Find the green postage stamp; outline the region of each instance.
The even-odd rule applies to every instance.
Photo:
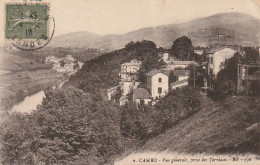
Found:
[[[6,39],[40,39],[47,40],[48,38],[48,5],[46,4],[22,4],[19,3],[15,4],[5,4],[6,14],[5,35]]]

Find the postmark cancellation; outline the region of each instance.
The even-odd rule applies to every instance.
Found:
[[[54,33],[54,18],[50,17],[49,12],[50,8],[50,4],[45,2],[24,3],[19,2],[5,3],[5,39],[12,42],[12,44],[18,48],[26,50],[34,50],[43,47],[49,43]]]

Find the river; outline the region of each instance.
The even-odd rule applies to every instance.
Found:
[[[10,113],[16,112],[23,113],[30,113],[34,110],[36,110],[37,106],[38,105],[42,103],[43,99],[45,96],[44,91],[39,91],[41,92],[38,92],[32,95],[25,97],[25,99],[21,102],[17,104],[11,109]]]
[[[37,106],[41,104],[42,104],[43,99],[45,96],[43,89],[42,91],[40,91],[32,95],[28,96],[26,96],[22,102],[18,103],[15,105],[13,107],[9,112],[10,112],[10,114],[15,112],[24,113],[30,113],[34,110],[36,110]],[[69,80],[66,80],[62,82],[58,85],[58,88],[62,88],[62,85],[67,81]]]
[[[29,96],[26,96],[24,100],[22,102],[18,103],[15,105],[13,107],[9,112],[10,113],[16,112],[23,113],[30,113],[34,110],[36,110],[37,106],[41,104],[42,104],[43,99],[45,96],[44,92],[43,90]],[[56,87],[61,88],[62,88],[62,86],[68,79],[62,82]],[[77,72],[73,72],[69,75],[75,74]],[[80,64],[80,68],[81,68],[83,64],[84,63]]]

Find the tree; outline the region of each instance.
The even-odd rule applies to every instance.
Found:
[[[170,52],[171,56],[172,56],[180,60],[192,60],[193,52],[193,48],[191,39],[185,36],[183,36],[179,38],[174,41]]]
[[[138,71],[137,76],[137,81],[139,81],[144,84],[146,81],[146,77],[145,73],[146,73],[144,66],[142,65]]]
[[[216,89],[218,90],[222,90],[227,91],[233,93],[236,91],[237,83],[237,73],[238,57],[241,55],[238,53],[237,52],[234,56],[223,63],[223,69],[221,69],[217,75],[216,84]]]
[[[193,84],[191,85],[195,87],[196,86],[196,82],[198,75],[197,76],[198,67],[196,66],[197,65],[191,64],[186,68],[189,70],[190,70],[189,84]]]
[[[0,122],[2,122],[0,126],[1,150],[0,152],[2,157],[1,162],[4,164],[38,164],[40,160],[39,160],[37,155],[35,151],[37,147],[36,141],[39,131],[35,126],[35,121],[28,115],[16,114],[16,113],[11,115],[7,114],[4,118],[5,120]]]
[[[233,57],[225,61],[222,65],[223,68],[218,72],[216,80],[213,82],[215,87],[215,89],[214,90],[209,92],[209,95],[212,99],[217,100],[222,100],[236,93],[237,83],[237,71],[238,59],[240,55],[239,53],[236,53]]]
[[[135,104],[131,104],[131,103],[121,108],[121,113],[120,128],[123,135],[124,136],[131,139],[136,140],[143,140],[146,136],[152,123],[151,124],[151,120],[149,116],[150,112],[149,113],[150,109],[149,109],[144,106],[137,109]]]
[[[169,82],[172,83],[177,81],[177,75],[176,77],[173,71],[171,71],[169,75]]]
[[[255,61],[259,59],[259,52],[258,48],[249,47],[245,47],[244,49],[246,56],[247,60],[251,60]]]
[[[199,92],[196,88],[188,86],[182,88],[178,88],[169,92],[167,96],[163,97],[154,107],[154,112],[151,118],[155,121],[156,121],[156,124],[155,128],[156,128],[158,132],[162,132],[170,128],[180,120],[189,116],[193,114],[201,108],[202,100],[202,99]]]

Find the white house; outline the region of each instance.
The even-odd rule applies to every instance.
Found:
[[[165,69],[166,70],[174,70],[175,68],[175,66],[172,61],[168,63],[167,62]]]
[[[138,89],[134,89],[133,92],[133,99],[137,106],[138,105],[146,105],[150,103],[151,103],[152,99],[151,95],[150,94],[147,89],[141,88],[136,88]]]
[[[73,55],[66,55],[64,59],[68,60],[72,62],[76,61],[75,60],[72,56]]]
[[[139,86],[141,82],[140,82],[133,80],[129,77],[124,79],[119,83],[121,87],[121,94],[124,96],[130,93],[131,91],[132,93],[132,90],[138,87],[138,84]]]
[[[147,76],[147,87],[149,90],[153,99],[159,99],[159,98],[164,96],[168,93],[169,89],[169,74],[161,70],[152,70],[146,74]]]
[[[53,63],[53,65],[52,69],[56,70],[58,72],[69,72],[67,73],[75,71],[74,70],[74,64],[75,63],[71,62],[66,63],[66,60],[64,60],[65,62],[64,66],[61,66],[61,65],[60,61],[56,63],[57,62]]]
[[[183,79],[185,80],[177,81],[175,82],[170,84],[170,87],[172,90],[178,88],[186,86],[188,86],[188,80],[187,79]]]
[[[234,56],[235,53],[237,52],[239,52],[231,47],[225,46],[222,47],[218,49],[215,49],[209,52],[208,55],[208,74],[211,75],[216,76],[222,67],[222,63],[226,60]]]
[[[171,63],[171,57],[170,59],[169,53],[164,53],[160,55],[160,56],[165,63],[168,64],[170,61]]]
[[[52,55],[49,56],[45,58],[45,62],[46,64],[55,63],[60,63],[58,62],[62,59],[56,57]]]
[[[136,75],[141,66],[142,62],[135,59],[134,59],[129,62],[121,64],[121,73],[120,71],[119,76],[123,79],[130,77],[133,79],[137,78],[136,77]]]
[[[121,94],[124,96],[128,94],[132,91],[134,85],[134,81],[130,81],[126,79],[123,80],[119,83],[121,87]]]
[[[74,64],[72,63],[66,63],[64,66],[66,72],[73,72],[74,68],[73,70]]]

